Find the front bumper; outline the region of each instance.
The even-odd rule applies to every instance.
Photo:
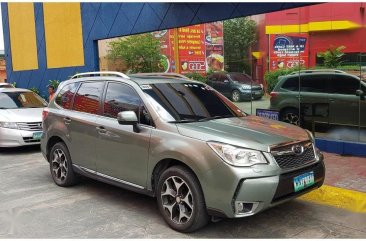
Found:
[[[0,126],[0,147],[14,147],[30,145],[35,145],[40,144],[40,140],[33,139],[33,131],[26,131],[17,129],[1,128]]]
[[[214,181],[213,185],[203,185],[204,193],[209,213],[214,216],[219,216],[232,218],[250,216],[260,212],[264,210],[302,195],[323,185],[325,174],[325,168],[322,156],[320,160],[308,166],[289,172],[284,172],[278,167],[276,163],[271,163],[265,167],[254,167],[250,170],[246,169],[245,173],[240,171],[236,171],[235,168],[229,167],[230,171],[226,170],[222,167],[212,170],[216,179],[220,176],[225,179],[220,186],[219,182]],[[309,171],[314,171],[314,185],[297,192],[294,191],[293,178]],[[237,204],[245,205],[245,212],[237,212]],[[221,176],[224,173],[218,173],[220,169],[221,172],[226,172],[225,176]],[[267,172],[263,170],[271,169]],[[273,175],[276,171],[277,168],[277,174]]]
[[[251,90],[253,91],[249,90],[241,90],[240,93],[240,98],[244,100],[258,99],[262,97],[264,95],[264,91],[262,90]]]

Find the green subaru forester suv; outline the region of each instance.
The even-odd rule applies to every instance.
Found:
[[[85,176],[144,194],[156,197],[158,207],[164,219],[171,228],[183,232],[193,232],[217,217],[237,218],[253,215],[266,209],[292,199],[319,187],[323,184],[325,173],[323,156],[315,146],[313,137],[310,132],[293,125],[249,115],[243,112],[225,97],[211,87],[200,82],[188,80],[173,74],[126,75],[116,72],[92,72],[79,74],[61,83],[53,99],[43,113],[43,134],[41,144],[42,153],[49,163],[50,173],[55,183],[63,187],[76,184],[79,176]]]
[[[323,70],[306,70],[279,77],[279,81],[271,93],[270,105],[270,109],[279,111],[280,120],[296,125],[300,125],[305,121],[315,121],[318,123],[323,123],[335,125],[360,126],[366,127],[366,103],[365,99],[366,87],[366,83],[362,81],[358,77],[339,70]]]

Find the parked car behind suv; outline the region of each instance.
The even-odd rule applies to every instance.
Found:
[[[305,71],[297,72],[284,76],[280,77],[278,82],[271,94],[270,105],[270,109],[276,110],[280,112],[280,119],[286,122],[298,125],[308,117],[320,123],[324,123],[355,126],[366,126],[366,104],[365,100],[366,86],[365,82],[361,81],[359,77],[337,70],[307,70]]]
[[[264,94],[263,85],[256,82],[248,75],[243,73],[229,72],[216,72],[208,76],[207,84],[214,88],[225,96],[232,99],[232,101],[237,102],[244,100],[256,100],[261,99]]]
[[[41,97],[29,90],[17,88],[4,88],[0,90],[0,147],[14,147],[18,146],[40,144],[40,141],[42,133],[42,109],[47,106],[47,102],[42,99]]]
[[[78,175],[82,175],[157,198],[158,207],[164,219],[173,229],[184,232],[189,232],[199,229],[209,221],[209,217],[224,217],[235,218],[249,216],[296,197],[321,186],[324,180],[324,168],[323,157],[315,145],[311,133],[293,125],[261,118],[244,113],[222,95],[207,85],[199,82],[177,77],[135,75],[127,76],[121,73],[107,72],[77,74],[71,79],[61,83],[55,97],[44,110],[43,131],[41,150],[50,165],[50,172],[55,183],[60,186],[69,186],[77,183]]]

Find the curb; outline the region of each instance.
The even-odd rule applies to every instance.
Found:
[[[340,188],[331,186],[324,185],[318,189],[304,195],[298,198],[301,200],[313,202],[319,204],[333,206],[339,208],[345,209],[353,212],[362,213],[366,213],[366,193],[345,189]]]

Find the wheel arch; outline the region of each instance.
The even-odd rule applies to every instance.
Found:
[[[202,188],[201,184],[197,175],[195,171],[188,165],[182,161],[179,160],[174,158],[165,158],[156,163],[156,164],[153,169],[150,179],[150,183],[152,192],[155,194],[157,183],[161,174],[167,169],[173,166],[182,166],[186,168],[190,171],[191,171],[194,176],[196,177],[201,188]]]
[[[60,137],[55,135],[51,137],[50,137],[47,142],[46,149],[46,155],[48,163],[49,161],[49,157],[51,149],[56,143],[62,142],[66,145],[67,149],[68,147],[65,140],[64,140]]]

